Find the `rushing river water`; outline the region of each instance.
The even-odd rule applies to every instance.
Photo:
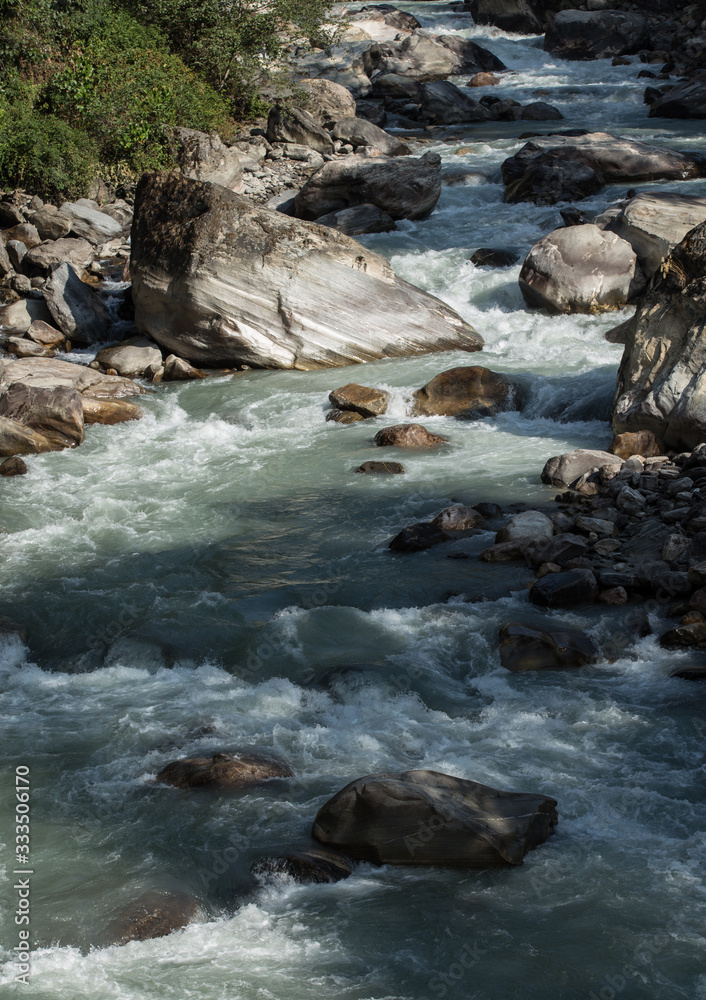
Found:
[[[412,556],[393,556],[385,547],[392,534],[454,502],[551,503],[555,491],[539,485],[539,471],[549,456],[576,446],[607,446],[611,436],[607,416],[621,350],[603,336],[622,316],[552,317],[526,310],[517,287],[518,269],[474,269],[467,259],[481,245],[526,249],[560,223],[558,208],[503,204],[498,167],[532,122],[459,127],[433,135],[447,172],[474,171],[470,184],[447,186],[432,217],[363,241],[388,256],[399,274],[449,302],[483,334],[487,349],[470,360],[523,377],[529,400],[524,412],[468,424],[434,417],[424,423],[451,439],[441,451],[402,456],[407,476],[367,477],[351,473],[363,460],[380,457],[370,439],[390,418],[345,427],[324,422],[328,391],[349,380],[393,390],[392,418],[403,418],[409,393],[469,355],[448,354],[314,373],[252,372],[229,378],[165,386],[143,400],[144,420],[116,427],[91,427],[80,450],[33,458],[28,478],[2,481],[0,611],[28,625],[28,645],[6,639],[1,651],[4,774],[0,833],[11,849],[14,767],[29,765],[32,785],[32,973],[29,986],[14,984],[16,879],[10,859],[2,877],[2,995],[57,1000],[319,1000],[541,1000],[706,998],[703,873],[706,821],[703,690],[666,675],[676,659],[647,637],[613,661],[577,671],[513,676],[499,666],[496,631],[504,621],[538,619],[525,596],[529,570],[446,557],[454,551],[474,555],[493,540],[491,532]],[[336,885],[257,884],[248,873],[257,858],[306,845],[313,817],[324,800],[355,776],[412,768],[433,768],[503,788],[547,793],[559,799],[559,832],[515,869],[478,872],[364,866]],[[490,47],[516,72],[493,92],[523,101],[545,99],[563,110],[566,126],[600,129],[686,148],[704,148],[696,124],[648,120],[638,66],[560,62],[543,53],[540,40],[480,28],[439,4],[404,4],[431,27],[462,31]],[[291,762],[297,776],[285,786],[236,796],[189,795],[153,784],[154,773],[175,757],[242,746],[270,748]],[[203,905],[196,923],[168,937],[120,947],[94,947],[111,913],[150,888],[193,892]],[[590,610],[540,616],[584,628],[606,644],[623,635],[621,613]],[[598,211],[625,191],[609,188],[586,204]],[[652,186],[706,194],[703,181]]]

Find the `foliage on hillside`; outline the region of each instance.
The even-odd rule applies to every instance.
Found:
[[[96,171],[115,179],[171,164],[168,125],[180,125],[220,133],[227,138],[235,122],[264,109],[257,90],[289,39],[315,37],[325,17],[326,0],[227,0],[59,0],[0,0],[0,186],[22,186],[51,197],[84,193]]]

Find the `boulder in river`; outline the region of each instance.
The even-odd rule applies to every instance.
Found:
[[[479,25],[494,25],[506,31],[527,34],[541,34],[543,30],[543,23],[540,14],[531,0],[471,0],[465,5],[469,8],[475,23]]]
[[[423,551],[441,543],[451,541],[451,536],[436,523],[420,522],[403,528],[389,543],[389,547],[392,551],[410,553]]]
[[[332,391],[329,395],[329,401],[336,407],[342,410],[350,410],[358,413],[366,419],[384,414],[387,410],[389,399],[389,394],[383,390],[366,387],[354,383],[350,383]]]
[[[494,112],[469,96],[448,80],[440,80],[423,84],[421,95],[421,110],[424,121],[430,124],[439,125],[459,124],[469,122],[484,122],[496,120],[497,116]]]
[[[323,225],[335,229],[348,236],[355,236],[368,233],[387,232],[397,228],[394,220],[386,213],[380,210],[377,206],[370,204],[361,204],[329,213],[316,219],[317,225]]]
[[[651,102],[649,117],[655,117],[681,119],[706,118],[706,83],[703,79],[682,81]]]
[[[0,462],[0,476],[10,477],[28,474],[28,468],[25,462],[18,456],[13,456]]]
[[[41,433],[15,420],[0,416],[0,457],[9,457],[20,455],[37,454],[54,450],[49,440]]]
[[[551,539],[554,533],[554,524],[548,516],[537,510],[529,510],[513,515],[508,523],[497,532],[495,540],[496,544],[511,542],[523,541],[527,543]]]
[[[434,38],[422,31],[416,31],[400,40],[388,42],[381,47],[381,56],[376,69],[376,75],[394,75],[413,79],[419,82],[442,80],[451,75],[472,74],[480,70],[491,71],[502,71],[506,68],[503,62],[491,52],[469,39],[456,35],[439,35]]]
[[[706,171],[706,161],[701,154],[680,152],[661,146],[638,142],[601,132],[580,135],[552,134],[532,138],[518,152],[503,162],[502,171],[507,201],[533,201],[538,204],[554,204],[558,201],[575,201],[595,193],[602,185],[624,181],[634,183],[658,180],[682,180],[703,176]]]
[[[422,425],[414,423],[396,425],[382,429],[375,436],[374,443],[380,447],[425,448],[434,448],[446,443],[448,439],[429,431]]]
[[[502,666],[513,672],[579,667],[596,662],[599,653],[592,640],[582,632],[572,629],[555,629],[545,631],[520,623],[509,623],[502,626],[499,633],[500,647],[500,658]]]
[[[557,229],[541,239],[530,251],[524,262],[519,278],[520,289],[526,302],[533,307],[544,307],[555,313],[594,313],[622,307],[628,302],[635,279],[637,258],[630,244],[613,233],[604,231],[595,225],[586,225]]]
[[[111,324],[110,314],[102,299],[96,291],[82,280],[75,267],[64,262],[53,269],[49,280],[44,287],[45,301],[54,320],[66,337],[76,344],[87,345],[106,340]]]
[[[184,758],[166,765],[155,777],[158,782],[181,788],[216,787],[236,789],[257,786],[270,779],[292,777],[294,772],[286,762],[269,754],[236,751],[229,753],[216,753],[207,757]]]
[[[459,504],[455,504],[440,512],[431,523],[445,531],[461,532],[471,530],[484,523],[485,519],[481,513],[474,508]]]
[[[369,775],[352,781],[321,807],[315,819],[313,829],[315,839],[354,858],[378,864],[409,865],[431,865],[466,868],[482,868],[521,864],[525,855],[547,839],[557,821],[556,800],[545,795],[501,791],[475,782],[430,770],[417,770],[398,773]]]
[[[225,188],[163,174],[146,174],[138,185],[131,260],[136,326],[163,347],[197,365],[216,367],[244,363],[260,367],[307,369],[338,366],[370,360],[450,349],[479,350],[483,339],[447,305],[396,277],[386,260],[350,238],[323,226],[311,225],[259,207]],[[410,158],[385,161],[388,167]]]
[[[670,448],[691,449],[706,440],[706,357],[703,346],[706,333],[706,222],[692,229],[662,264],[639,303],[635,316],[627,323],[625,348],[618,376],[618,386],[612,414],[613,431],[617,434],[649,429]]]
[[[95,399],[82,395],[81,399],[85,425],[97,424],[111,425],[142,418],[142,412],[138,407],[126,400],[118,399]]]
[[[514,265],[519,259],[519,255],[513,251],[509,250],[494,248],[478,248],[470,258],[471,263],[478,267],[484,266],[495,268],[504,268]]]
[[[461,366],[441,373],[413,394],[413,416],[439,415],[456,417],[460,419],[477,419],[519,408],[519,392],[516,386],[505,376],[480,366]]]
[[[404,468],[400,463],[379,461],[367,461],[355,469],[355,473],[366,474],[404,474]]]
[[[428,152],[421,157],[405,156],[365,158],[353,155],[327,162],[309,180],[295,198],[295,213],[297,218],[311,221],[335,211],[361,204],[372,204],[395,220],[405,218],[414,219],[425,218],[432,212],[441,193],[441,160],[438,154]]]
[[[640,14],[615,10],[582,11],[578,10],[561,10],[551,18],[545,35],[544,49],[553,55],[570,60],[590,60],[632,54],[650,44],[648,21]]]
[[[658,269],[662,262],[691,229],[706,220],[706,198],[670,192],[650,191],[640,193],[621,206],[619,211],[604,227],[630,243],[647,277],[651,277]]]

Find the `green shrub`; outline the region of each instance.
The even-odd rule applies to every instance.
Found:
[[[63,197],[79,197],[86,194],[97,168],[98,158],[96,146],[84,132],[71,126],[59,118],[39,113],[34,107],[31,93],[27,92],[10,100],[0,96],[0,184],[4,187],[22,187],[49,199],[59,199]]]

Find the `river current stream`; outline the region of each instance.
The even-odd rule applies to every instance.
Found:
[[[114,427],[90,427],[81,449],[32,458],[29,477],[2,482],[0,612],[27,624],[28,642],[4,638],[1,653],[4,783],[0,832],[11,856],[15,767],[30,767],[32,823],[31,929],[34,948],[30,985],[16,984],[13,862],[3,872],[1,995],[60,1000],[432,1000],[706,999],[703,880],[706,821],[703,691],[667,673],[684,655],[661,651],[653,635],[589,669],[514,675],[500,667],[496,631],[505,621],[567,623],[613,649],[624,632],[620,608],[538,613],[526,600],[530,571],[520,564],[492,566],[473,558],[494,540],[490,532],[413,555],[392,555],[386,544],[405,525],[428,518],[453,502],[551,505],[556,491],[539,483],[545,459],[574,447],[606,447],[611,439],[608,417],[621,350],[603,334],[629,314],[553,317],[526,309],[517,286],[519,268],[475,269],[468,259],[477,247],[500,246],[521,253],[561,222],[558,208],[504,204],[499,168],[526,130],[550,132],[554,122],[473,124],[430,133],[448,174],[471,171],[466,183],[447,185],[432,217],[361,241],[388,257],[398,274],[447,301],[484,336],[486,349],[317,372],[256,372],[164,386],[140,400],[145,419]],[[350,879],[329,886],[257,881],[248,873],[256,859],[306,846],[315,811],[338,789],[361,774],[431,768],[503,788],[552,794],[558,801],[558,831],[518,868],[471,871],[360,866]],[[476,38],[515,71],[491,92],[522,101],[547,100],[564,112],[559,128],[589,128],[687,149],[706,149],[698,124],[648,119],[638,64],[566,63],[544,54],[541,40],[478,27],[441,4],[402,4],[428,27]],[[468,423],[433,416],[423,423],[451,440],[441,451],[402,454],[406,476],[361,476],[353,468],[382,454],[371,443],[377,429],[404,418],[410,393],[446,368],[471,363],[521,375],[528,398],[524,411]],[[269,749],[291,762],[295,779],[239,795],[188,794],[153,782],[156,772],[172,759],[244,746]],[[166,938],[100,948],[100,933],[114,911],[152,888],[185,891],[202,901],[196,922]],[[390,389],[394,405],[384,418],[348,426],[325,423],[328,391],[349,381]],[[580,205],[598,211],[626,193],[616,186]],[[704,180],[649,186],[705,195]]]

